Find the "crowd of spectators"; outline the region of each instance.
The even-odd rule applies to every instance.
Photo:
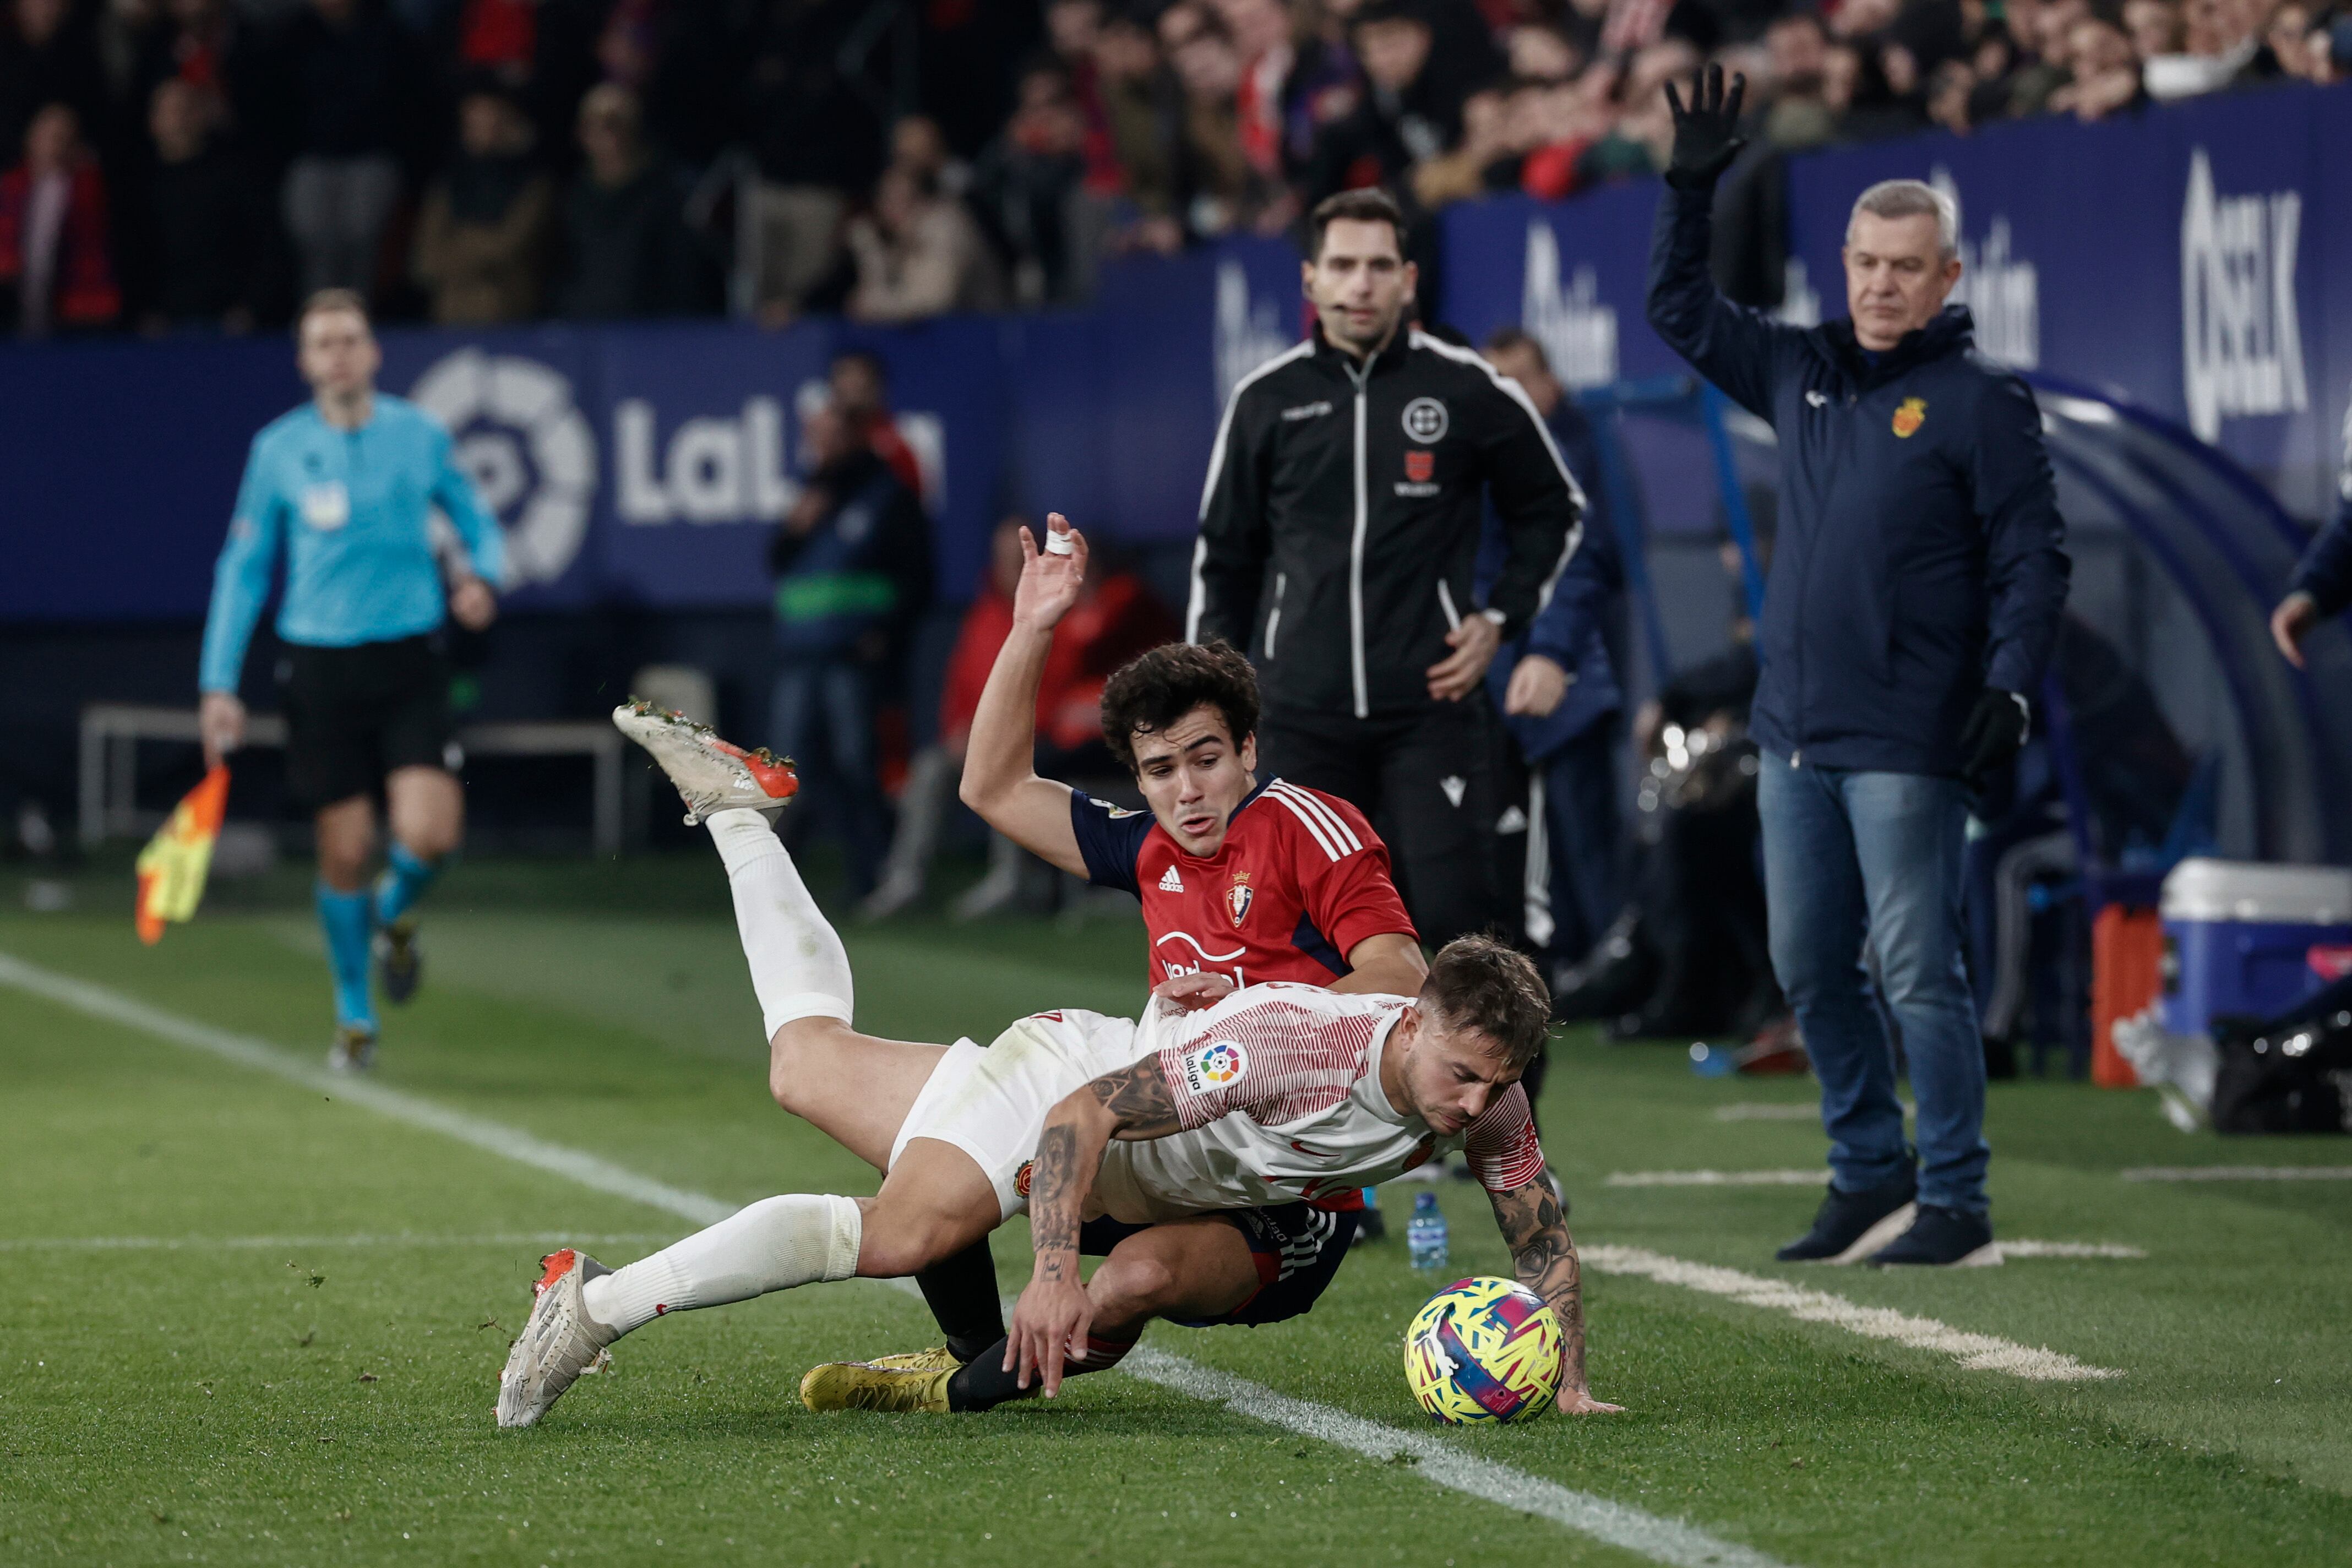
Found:
[[[1101,258],[1241,232],[1281,234],[1332,190],[1380,183],[1417,219],[1453,201],[1503,189],[1553,198],[1661,168],[1671,132],[1660,86],[1711,58],[1748,75],[1752,138],[1766,153],[2052,112],[2097,121],[2159,101],[2281,78],[2327,83],[2352,73],[2352,12],[2323,0],[0,0],[0,286],[13,332],[235,331],[283,319],[302,291],[332,285],[363,289],[383,315],[470,323],[737,312],[776,325],[813,310],[884,321],[1084,299]]]

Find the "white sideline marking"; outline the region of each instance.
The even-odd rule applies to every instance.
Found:
[[[588,1245],[667,1244],[677,1238],[672,1233],[614,1233],[581,1235],[563,1231],[462,1236],[408,1234],[404,1233],[300,1237],[29,1237],[0,1238],[0,1251],[227,1250],[278,1251],[338,1247],[446,1247]]]
[[[1827,1170],[1783,1170],[1721,1171],[1705,1170],[1612,1173],[1605,1178],[1605,1184],[1612,1187],[1676,1187],[1769,1185],[1826,1186],[1829,1179]]]
[[[1414,1473],[1431,1483],[1545,1518],[1674,1568],[1785,1568],[1778,1560],[1684,1523],[1547,1481],[1507,1466],[1453,1448],[1433,1436],[1385,1426],[1313,1402],[1297,1400],[1172,1354],[1146,1348],[1131,1353],[1121,1365],[1139,1376],[1267,1423],[1384,1461],[1402,1451],[1419,1458]],[[519,1130],[445,1109],[422,1098],[305,1066],[274,1045],[168,1014],[93,984],[50,973],[0,952],[0,981],[87,1014],[341,1098],[396,1120],[705,1226],[730,1215],[740,1206],[647,1178],[585,1152],[546,1142]],[[913,1280],[887,1282],[912,1292]]]
[[[2276,1167],[2217,1165],[2185,1167],[2148,1167],[2126,1169],[2121,1173],[2122,1179],[2134,1182],[2305,1181],[2352,1181],[2352,1166],[2296,1166]]]
[[[1751,1548],[1720,1540],[1689,1525],[1548,1481],[1465,1453],[1434,1436],[1369,1421],[1316,1403],[1291,1398],[1235,1376],[1145,1347],[1130,1353],[1120,1366],[1140,1377],[1247,1416],[1385,1462],[1403,1454],[1418,1461],[1414,1472],[1428,1482],[1546,1519],[1656,1562],[1688,1568],[1777,1568],[1776,1560]]]
[[[1966,1369],[2000,1372],[2032,1381],[2083,1381],[2120,1377],[2122,1371],[2090,1365],[2046,1348],[2036,1349],[1997,1337],[1958,1330],[1934,1320],[1916,1317],[1890,1309],[1864,1307],[1835,1294],[1732,1269],[1686,1261],[1635,1247],[1596,1246],[1580,1249],[1584,1262],[1603,1273],[1638,1276],[1784,1312],[1801,1321],[1826,1323],[1870,1338],[1885,1340],[1952,1356]]]
[[[1996,1241],[1994,1247],[2004,1259],[2041,1258],[2130,1259],[2144,1259],[2148,1256],[2145,1249],[2123,1244],[2029,1240]]]
[[[0,981],[66,1006],[281,1079],[507,1158],[704,1226],[726,1217],[740,1206],[671,1186],[590,1154],[540,1140],[528,1132],[469,1115],[364,1079],[331,1073],[322,1067],[309,1065],[266,1042],[162,1011],[101,986],[39,968],[0,952]]]

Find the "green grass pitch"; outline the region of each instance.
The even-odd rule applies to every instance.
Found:
[[[673,1215],[0,984],[0,1563],[1620,1563],[1643,1559],[1554,1522],[1120,1373],[1080,1380],[1060,1399],[956,1420],[808,1415],[793,1393],[807,1364],[929,1343],[919,1302],[871,1282],[818,1287],[650,1325],[530,1432],[493,1427],[494,1379],[542,1251],[572,1237],[617,1264],[690,1228]],[[1810,1215],[1811,1189],[1608,1186],[1611,1172],[1814,1168],[1821,1138],[1805,1121],[1717,1119],[1726,1104],[1804,1101],[1802,1082],[1699,1080],[1671,1048],[1607,1047],[1563,1036],[1542,1112],[1580,1239],[1740,1269],[2121,1371],[2108,1381],[2038,1384],[1655,1279],[1589,1272],[1592,1383],[1624,1416],[1442,1435],[1451,1447],[1702,1530],[1796,1568],[2039,1563],[2345,1564],[2352,1549],[2352,1184],[2126,1184],[2134,1164],[2348,1163],[2340,1142],[2187,1139],[2162,1123],[2147,1097],[2033,1081],[1993,1089],[1995,1220],[2003,1237],[2128,1245],[2145,1258],[2020,1258],[2000,1268],[1894,1274],[1775,1266],[1769,1253]],[[565,867],[480,863],[458,869],[426,908],[427,989],[388,1023],[379,1079],[406,1093],[732,1203],[791,1190],[871,1191],[873,1174],[767,1100],[758,1022],[715,858]],[[205,914],[148,951],[131,936],[122,875],[84,877],[74,913],[26,914],[20,883],[0,875],[0,953],[315,1061],[325,1047],[325,987],[297,875],[217,892]],[[1142,987],[1139,926],[915,922],[849,931],[863,1026],[915,1039],[990,1035],[1013,1015],[1060,1004],[1131,1012]],[[1395,1243],[1358,1252],[1312,1317],[1257,1331],[1153,1329],[1147,1343],[1301,1400],[1425,1434],[1402,1382],[1398,1335],[1427,1290]],[[1475,1187],[1444,1186],[1459,1272],[1508,1270]],[[1025,1277],[1025,1233],[1016,1223],[996,1243],[1007,1289]]]

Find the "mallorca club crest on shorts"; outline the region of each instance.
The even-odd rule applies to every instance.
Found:
[[[1434,452],[1424,449],[1413,449],[1404,453],[1404,470],[1408,482],[1427,483],[1433,478],[1434,465]]]
[[[1892,417],[1892,431],[1899,438],[1908,439],[1924,426],[1927,405],[1926,400],[1915,397],[1904,399]]]
[[[1195,1094],[1227,1086],[1242,1077],[1247,1071],[1247,1057],[1244,1048],[1238,1042],[1231,1040],[1214,1040],[1186,1054],[1181,1059],[1181,1071],[1187,1089]]]
[[[1233,923],[1237,929],[1241,926],[1254,899],[1254,891],[1249,883],[1249,872],[1238,871],[1234,874],[1233,882],[1226,896],[1226,902]]]
[[[1030,1197],[1034,1160],[1024,1161],[1015,1172],[1013,1182],[1013,1189],[1018,1198],[1025,1201]]]

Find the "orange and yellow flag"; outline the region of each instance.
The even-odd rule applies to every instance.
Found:
[[[216,764],[184,797],[137,859],[136,929],[142,942],[152,945],[161,940],[166,921],[184,921],[192,918],[202,897],[213,853],[223,822],[229,782],[229,768]]]

